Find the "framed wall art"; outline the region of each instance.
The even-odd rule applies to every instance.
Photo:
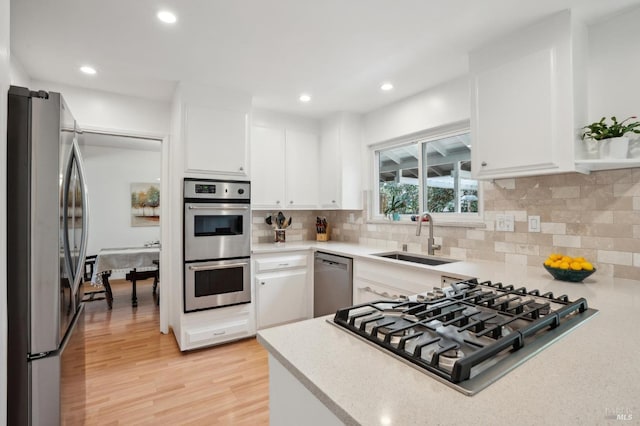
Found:
[[[131,183],[131,227],[146,226],[159,226],[160,220],[160,189],[158,183]]]

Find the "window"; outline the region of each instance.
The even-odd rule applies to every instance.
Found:
[[[377,181],[376,211],[378,215],[393,216],[418,214],[423,211],[440,214],[444,217],[477,217],[479,210],[479,183],[471,177],[471,150],[470,133],[466,130],[448,135],[420,139],[415,142],[375,150]]]

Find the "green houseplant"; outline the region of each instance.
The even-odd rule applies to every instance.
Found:
[[[406,206],[406,203],[401,195],[397,195],[393,194],[390,200],[387,204],[384,210],[385,215],[395,220],[399,220],[399,212],[403,210]]]
[[[636,116],[632,116],[618,123],[616,116],[611,117],[612,124],[608,125],[605,121],[607,117],[604,117],[599,121],[583,127],[584,130],[582,136],[583,141],[588,138],[596,140],[601,140],[618,137],[623,137],[625,134],[630,132],[640,134],[640,122],[636,121],[628,123],[627,122],[637,118]]]
[[[602,117],[600,121],[592,123],[583,127],[582,138],[587,144],[587,151],[593,154],[599,148],[600,158],[626,158],[628,149],[629,139],[625,135],[629,133],[633,133],[640,134],[640,122],[636,121],[630,121],[638,118],[635,115],[618,122],[616,116],[611,116],[611,124],[606,122],[606,117]]]

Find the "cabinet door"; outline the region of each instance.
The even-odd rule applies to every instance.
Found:
[[[257,324],[258,328],[263,328],[275,325],[309,318],[308,307],[307,274],[307,270],[299,270],[295,271],[288,271],[270,275],[256,276],[256,282],[257,304]]]
[[[475,175],[481,177],[501,172],[518,171],[534,169],[556,168],[555,153],[558,141],[555,140],[554,123],[555,117],[554,98],[553,51],[547,50],[535,53],[503,65],[484,71],[473,79],[474,91],[473,150],[475,154],[473,164]]]
[[[269,208],[283,208],[285,197],[285,168],[284,164],[285,158],[285,135],[283,130],[257,126],[253,126],[251,138],[251,159],[252,203],[254,207]]]
[[[342,174],[340,153],[340,143],[339,139],[340,135],[339,129],[337,123],[333,123],[323,129],[319,150],[319,162],[321,166],[319,170],[319,200],[321,208],[340,208],[341,200],[340,186]]]
[[[243,177],[247,176],[246,166],[247,160],[247,114],[241,111],[186,105],[185,110],[185,125],[184,130],[186,171],[205,172]]]
[[[285,185],[286,191],[286,208],[316,208],[318,205],[318,135],[296,131],[286,130],[285,159],[286,157],[286,181]]]

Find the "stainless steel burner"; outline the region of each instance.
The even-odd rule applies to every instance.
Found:
[[[411,296],[403,301],[383,301],[365,304],[339,310],[336,314],[333,323],[402,360],[468,395],[477,392],[577,326],[598,311],[588,308],[584,298],[571,303],[566,297],[555,298],[550,294],[545,295],[489,282],[478,284],[476,280],[471,280],[440,291]]]

